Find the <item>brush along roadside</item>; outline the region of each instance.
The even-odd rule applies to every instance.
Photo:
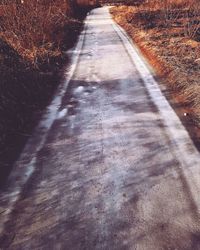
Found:
[[[159,80],[167,86],[167,97],[184,124],[187,128],[196,145],[200,146],[200,67],[200,36],[198,36],[200,19],[200,12],[192,14],[192,10],[188,10],[186,5],[181,5],[171,8],[173,15],[168,9],[168,17],[164,8],[161,4],[150,6],[143,4],[139,6],[125,6],[113,7],[110,11],[115,21],[124,28],[140,49],[143,54],[156,71]],[[188,27],[188,22],[192,23],[193,20],[193,27]],[[184,4],[181,0],[177,2]]]

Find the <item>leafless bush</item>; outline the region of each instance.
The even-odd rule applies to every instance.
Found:
[[[177,26],[177,22],[178,24],[183,27],[184,32],[185,36],[192,38],[197,38],[198,35],[200,40],[200,2],[197,0],[146,0],[145,2],[138,6],[136,11],[137,15],[138,21],[141,21],[141,25],[145,23],[148,27],[154,27],[157,25],[161,24],[168,27]]]
[[[186,21],[184,26],[185,30],[185,35],[190,37],[191,38],[195,38],[199,39],[198,38],[200,27],[200,3],[194,6],[196,7],[190,5],[185,14]]]
[[[64,34],[63,29],[66,23],[73,22],[72,15],[72,9],[70,4],[70,0],[59,0],[55,1],[51,0],[45,0],[41,1],[35,0],[21,0],[21,2],[17,4],[13,4],[8,0],[2,5],[2,12],[3,12],[0,31],[0,36],[12,47],[25,59],[29,61],[36,67],[43,62],[48,62],[50,58],[59,56],[61,52],[60,51],[60,43],[62,42]]]

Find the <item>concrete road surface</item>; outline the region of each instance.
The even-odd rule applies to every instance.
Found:
[[[16,165],[7,185],[0,195],[1,206],[0,211],[1,249],[24,249],[105,250],[124,250],[128,249],[147,250],[195,250],[200,249],[200,224],[199,220],[200,204],[200,157],[183,126],[161,92],[145,63],[124,32],[110,18],[108,7],[94,9],[87,17],[86,23],[76,48],[72,52],[72,63],[66,74],[66,79],[58,93]]]

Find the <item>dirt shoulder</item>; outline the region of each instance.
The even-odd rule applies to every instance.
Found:
[[[163,23],[159,23],[162,17],[159,18],[159,12],[155,13],[141,13],[142,9],[134,6],[121,6],[117,7],[113,7],[110,11],[115,21],[124,28],[156,71],[156,77],[158,77],[160,82],[164,84],[168,89],[164,93],[179,116],[181,120],[188,130],[197,147],[200,148],[200,86],[199,82],[200,76],[200,43],[198,40],[187,38],[184,34],[183,25],[180,23],[185,21],[183,20],[177,20],[177,23],[170,25],[163,25]]]

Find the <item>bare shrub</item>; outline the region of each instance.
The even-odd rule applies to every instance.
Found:
[[[138,6],[136,11],[131,13],[127,14],[127,21],[130,22],[134,20],[134,19],[138,21],[144,28],[153,28],[157,26],[173,27],[178,25],[183,28],[183,32],[185,36],[194,39],[200,40],[200,2],[197,0],[147,0]]]
[[[185,30],[185,35],[190,37],[191,38],[198,38],[200,26],[200,3],[197,3],[197,4],[189,6],[188,7],[187,11],[186,9],[185,17],[187,21],[186,21],[184,26]]]
[[[167,0],[163,1],[164,4],[163,9],[165,14],[165,18],[166,22],[170,25],[173,25],[178,19],[182,21],[182,25],[184,28],[184,35],[190,38],[195,38],[199,30],[200,26],[200,2],[197,0],[187,0],[189,1],[181,0],[177,1],[173,0]]]
[[[52,57],[55,58],[59,56],[61,52],[60,49],[60,45],[63,40],[64,32],[64,27],[67,23],[76,21],[72,17],[72,9],[70,4],[70,0],[59,0],[55,1],[51,0],[45,0],[41,1],[35,0],[23,0],[17,4],[13,4],[6,0],[2,7],[3,14],[2,21],[0,31],[0,36],[12,47],[25,59],[29,61],[36,67],[40,64],[44,62],[48,62]]]

